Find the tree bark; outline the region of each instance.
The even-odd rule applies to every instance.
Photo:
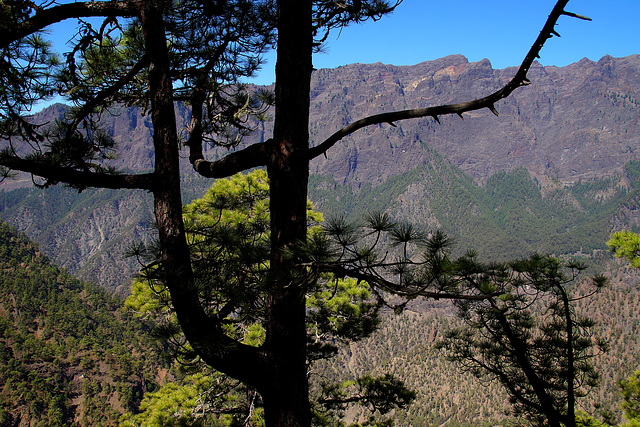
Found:
[[[184,334],[195,351],[210,366],[257,389],[267,382],[268,363],[257,348],[239,343],[225,335],[218,321],[208,315],[200,302],[193,275],[182,216],[182,203],[180,185],[179,150],[167,48],[160,0],[146,0],[142,9],[141,20],[147,51],[150,58],[149,75],[149,88],[151,96],[151,115],[154,131],[153,138],[155,153],[154,188],[154,207],[160,245],[162,266],[166,285],[171,295],[172,303]]]
[[[305,284],[302,272],[284,256],[284,251],[306,238],[307,221],[306,216],[307,188],[309,169],[308,151],[309,145],[309,98],[312,67],[311,59],[312,51],[311,0],[278,0],[278,38],[275,93],[276,97],[273,144],[267,168],[270,180],[271,246],[270,300],[265,348],[273,364],[274,381],[262,392],[267,426],[309,426],[311,422],[306,361]]]
[[[576,427],[575,412],[576,399],[574,385],[575,387],[575,376],[576,372],[574,344],[573,339],[573,327],[574,325],[572,317],[569,297],[566,291],[561,284],[557,285],[557,290],[562,301],[566,325],[565,331],[567,335],[567,407],[567,411],[564,423],[567,427]]]
[[[194,327],[194,318],[184,315],[186,306],[198,306],[197,302],[185,292],[186,285],[194,280],[190,265],[189,254],[182,217],[182,204],[179,184],[180,180],[179,171],[178,142],[174,109],[172,98],[172,83],[169,77],[169,65],[161,6],[158,1],[147,0],[142,7],[141,22],[145,40],[145,48],[150,59],[149,72],[149,86],[151,105],[151,117],[153,125],[153,139],[155,154],[154,176],[155,180],[154,194],[154,208],[161,250],[161,259],[174,306],[185,333]]]

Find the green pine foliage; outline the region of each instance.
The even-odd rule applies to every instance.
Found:
[[[635,427],[640,426],[640,370],[635,372],[632,376],[627,379],[621,381],[620,384],[623,401],[621,405],[623,409],[626,422],[623,426],[626,427]]]
[[[624,230],[612,233],[611,237],[607,244],[616,257],[626,259],[633,268],[640,268],[640,235],[629,230]]]
[[[263,170],[255,170],[247,174],[236,174],[230,178],[217,180],[203,196],[184,206],[183,213],[199,296],[207,304],[209,311],[224,318],[224,333],[250,346],[260,347],[264,343],[267,318],[263,309],[268,283],[269,247],[269,190],[267,173]],[[177,362],[195,374],[153,393],[146,395],[138,413],[126,414],[122,425],[237,425],[245,420],[245,425],[262,426],[261,399],[255,392],[219,373],[206,368],[194,354],[177,323],[169,295],[162,281],[157,279],[158,266],[152,263],[133,284],[131,294],[126,301],[126,308],[152,328],[154,337],[161,339]],[[317,278],[308,278],[307,305],[307,356],[310,361],[329,359],[344,345],[370,336],[378,325],[378,311],[381,306],[366,282],[324,274]],[[315,425],[334,426],[345,409],[358,403],[368,405],[373,413],[365,426],[386,425],[384,415],[394,408],[407,406],[415,396],[402,382],[389,375],[359,377],[350,382],[327,384],[322,380],[314,381]],[[308,202],[309,235],[318,237],[322,215],[312,209],[312,203]],[[154,253],[138,247],[132,254],[143,258]],[[204,382],[203,373],[216,381]]]
[[[249,397],[238,392],[239,386],[221,374],[214,372],[207,371],[188,375],[179,381],[172,382],[165,385],[157,391],[145,394],[137,414],[127,413],[120,420],[120,427],[135,427],[139,426],[152,427],[230,427],[237,426],[239,421],[234,414],[243,410],[247,398],[255,397],[255,392]],[[251,426],[264,426],[262,410],[256,410],[245,420],[245,425],[250,422]],[[215,399],[216,410],[221,414],[213,417],[210,405],[212,399]]]

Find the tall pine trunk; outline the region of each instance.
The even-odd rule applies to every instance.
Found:
[[[308,151],[309,145],[309,97],[312,62],[311,0],[278,0],[278,45],[276,71],[276,98],[274,132],[274,150],[269,161],[271,230],[271,265],[269,310],[265,348],[273,364],[273,382],[262,392],[267,426],[309,426],[311,421],[308,391],[306,348],[305,303],[306,283],[300,281],[295,266],[283,255],[283,251],[306,238],[307,221],[306,216],[307,188],[309,169]]]
[[[192,346],[203,358],[211,352],[210,336],[213,331],[207,330],[207,317],[200,303],[198,295],[194,290],[189,248],[187,244],[182,214],[182,201],[180,185],[179,144],[177,133],[170,68],[163,18],[162,2],[157,0],[146,0],[141,11],[141,23],[145,38],[145,48],[150,59],[149,70],[149,85],[155,156],[153,193],[154,199],[154,210],[161,250],[161,257],[164,280],[171,295],[173,306],[183,331]]]
[[[306,284],[292,262],[283,255],[284,251],[306,238],[307,223],[306,210],[309,163],[308,156],[309,97],[312,66],[311,2],[307,0],[280,0],[278,4],[278,62],[276,66],[276,106],[274,130],[274,149],[269,160],[271,228],[271,270],[269,278],[270,294],[266,327],[267,333],[263,354],[267,371],[246,382],[258,387],[263,399],[267,427],[308,427],[312,423],[308,392],[306,345]],[[183,330],[194,348],[202,355],[208,353],[204,314],[198,305],[197,296],[187,284],[193,280],[182,221],[176,128],[166,56],[166,52],[153,51],[166,49],[162,28],[160,4],[153,0],[145,4],[142,20],[146,40],[153,59],[150,69],[150,90],[152,94],[152,119],[154,126],[154,144],[156,152],[156,185],[154,189],[155,211],[168,287]]]

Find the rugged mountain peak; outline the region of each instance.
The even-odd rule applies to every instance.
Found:
[[[637,157],[634,152],[640,142],[638,135],[630,130],[638,127],[638,74],[640,70],[640,58],[636,55],[624,58],[604,57],[597,62],[585,59],[565,67],[543,66],[536,62],[529,73],[533,84],[516,92],[496,106],[501,116],[497,118],[487,111],[472,112],[462,121],[457,117],[442,117],[440,126],[430,118],[396,123],[397,129],[386,126],[362,130],[328,152],[329,160],[320,160],[314,166],[314,172],[330,174],[345,182],[376,182],[426,161],[423,144],[433,148],[480,182],[497,171],[523,166],[541,181],[552,179],[568,184],[579,179],[619,172],[624,163]],[[319,142],[344,125],[367,115],[394,109],[423,107],[472,99],[489,94],[510,79],[516,71],[515,67],[499,70],[493,69],[488,59],[470,63],[464,56],[455,55],[410,66],[397,67],[379,64],[355,64],[331,70],[320,70],[315,74],[312,96],[312,134],[315,142]]]
[[[326,158],[313,163],[313,172],[335,176],[337,180],[358,185],[367,182],[375,184],[412,167],[428,161],[424,146],[431,147],[481,183],[495,172],[523,166],[542,182],[551,179],[568,184],[580,179],[618,172],[624,163],[637,157],[635,153],[640,144],[640,136],[630,130],[638,128],[640,105],[640,54],[618,59],[607,55],[595,62],[586,58],[565,67],[545,66],[535,62],[530,71],[531,85],[516,91],[512,96],[496,105],[500,115],[498,119],[486,110],[466,114],[463,122],[457,117],[441,117],[441,126],[429,118],[396,123],[397,129],[384,125],[362,130],[333,147]],[[316,144],[350,122],[369,115],[391,110],[423,107],[464,101],[487,95],[499,88],[513,76],[517,68],[494,69],[488,59],[472,62],[462,55],[452,55],[410,66],[396,66],[385,64],[351,64],[332,69],[319,69],[313,73],[311,89],[311,142]],[[121,108],[113,117],[104,117],[105,128],[114,136],[121,150],[115,166],[122,169],[139,170],[150,169],[153,160],[150,121],[137,110]],[[253,142],[267,138],[271,131],[271,122],[259,125],[257,132],[246,141]],[[53,119],[63,114],[64,106],[57,104],[38,114],[39,118]],[[178,105],[179,122],[186,123],[190,112]],[[216,150],[209,150],[210,156],[216,156]]]

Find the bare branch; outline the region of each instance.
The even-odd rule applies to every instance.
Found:
[[[16,170],[33,174],[49,180],[63,182],[75,186],[79,188],[94,187],[117,189],[121,188],[151,190],[154,188],[154,174],[126,175],[121,175],[80,171],[74,169],[52,165],[47,163],[30,160],[26,160],[19,157],[6,154],[0,155],[0,165],[4,166],[12,170]]]
[[[89,2],[77,2],[58,5],[47,9],[38,10],[33,16],[20,23],[15,24],[10,28],[7,26],[0,27],[0,48],[4,48],[13,42],[43,29],[52,24],[68,19],[74,18],[108,16],[114,16],[133,17],[139,15],[139,9],[138,2],[130,1],[91,1]]]
[[[527,74],[535,59],[539,57],[540,52],[546,41],[556,33],[554,28],[560,16],[565,15],[582,19],[589,19],[563,10],[569,0],[560,0],[556,4],[538,37],[524,59],[514,77],[503,87],[497,91],[485,97],[471,101],[461,103],[398,111],[369,116],[352,123],[334,133],[327,139],[318,145],[309,149],[309,158],[312,159],[326,152],[330,148],[343,138],[364,127],[385,123],[391,124],[396,121],[425,117],[433,117],[437,122],[440,115],[458,114],[461,118],[463,113],[486,108],[496,115],[495,103],[509,96],[516,89],[531,83],[527,78]]]
[[[406,297],[413,298],[420,296],[437,300],[441,299],[475,301],[481,301],[498,296],[502,293],[497,291],[488,294],[478,293],[471,294],[444,292],[440,291],[429,291],[426,286],[413,288],[408,288],[398,284],[390,280],[385,279],[376,274],[369,274],[357,269],[350,269],[337,265],[327,264],[329,265],[318,266],[320,271],[332,273],[339,277],[349,277],[369,283],[371,285],[375,285],[379,288],[387,292]]]
[[[270,139],[264,142],[253,144],[241,150],[230,153],[221,159],[216,161],[207,161],[202,157],[195,157],[190,159],[195,171],[201,175],[208,178],[221,178],[228,177],[242,171],[257,167],[266,166],[271,152],[274,140]]]
[[[583,20],[590,21],[592,21],[592,19],[588,17],[574,13],[566,11],[563,11],[562,14],[565,15]]]

